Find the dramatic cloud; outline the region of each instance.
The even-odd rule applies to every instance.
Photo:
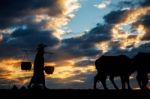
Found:
[[[141,19],[133,24],[135,28],[136,27],[137,27],[141,25],[142,23],[143,26],[143,30],[144,28],[145,33],[142,39],[143,40],[147,41],[148,40],[150,39],[150,28],[149,30],[150,26],[149,22],[150,20],[150,15],[149,14],[144,16],[141,18]]]
[[[131,0],[123,0],[119,2],[117,6],[120,9],[112,11],[106,15],[104,17],[105,22],[106,26],[109,26],[108,31],[110,31],[108,35],[111,37],[111,38],[105,41],[100,41],[100,43],[95,45],[103,50],[103,53],[113,55],[117,55],[121,53],[125,53],[124,54],[132,52],[133,53],[134,53],[133,55],[129,54],[129,56],[133,56],[136,54],[132,51],[135,47],[137,50],[139,46],[149,43],[149,11],[150,13],[149,1],[147,0],[140,1],[140,0],[135,1]]]
[[[142,4],[140,5],[143,6],[150,6],[150,1],[148,0],[143,0]]]
[[[21,1],[17,0],[13,1],[9,0],[3,0],[1,1],[0,2],[0,14],[0,49],[2,53],[0,57],[10,57],[20,55],[22,55],[21,49],[24,48],[31,49],[35,49],[38,44],[40,43],[44,43],[51,47],[59,46],[59,44],[60,40],[58,39],[63,31],[62,26],[66,25],[74,16],[74,11],[76,11],[80,6],[78,0],[47,0],[43,1],[37,0],[31,0]],[[7,52],[6,49],[7,49],[11,47],[11,51]]]
[[[20,65],[19,67],[21,60],[22,59],[16,59],[12,58],[10,59],[5,59],[1,60],[0,65],[0,84],[1,88],[12,88],[13,85],[17,85],[22,86],[20,85],[24,84],[31,78],[32,72],[25,72],[20,70]]]
[[[133,45],[133,47],[138,47],[141,43],[142,38],[143,38],[146,33],[146,29],[144,24],[132,25],[139,20],[144,16],[148,14],[150,11],[150,7],[136,7],[138,8],[134,8],[129,10],[123,10],[113,11],[109,13],[109,14],[104,17],[105,21],[109,24],[113,24],[113,26],[111,30],[112,32],[112,40],[114,41],[118,41],[120,42],[120,46],[122,49],[126,49],[129,46]],[[134,33],[133,31],[134,29]]]
[[[58,37],[60,36],[60,32],[62,32],[61,27],[65,25],[72,19],[74,15],[73,12],[79,8],[80,6],[78,2],[78,0],[43,0],[45,1],[37,0],[31,0],[21,1],[17,0],[13,1],[9,0],[4,0],[0,1],[0,14],[0,29],[5,30],[3,29],[7,29],[11,27],[16,27],[21,25],[25,25],[31,23],[37,24],[43,22],[45,23],[40,27],[43,27],[47,29],[50,29],[54,31],[54,35]]]
[[[102,53],[103,49],[102,48],[98,48],[96,44],[98,44],[105,41],[109,40],[111,35],[109,34],[110,32],[107,28],[111,27],[110,26],[102,25],[98,24],[97,26],[90,31],[82,35],[83,36],[75,37],[71,38],[62,40],[61,45],[58,49],[58,51],[56,55],[61,56],[60,58],[63,59],[77,58],[88,57],[92,57],[90,58],[94,57],[99,54]]]
[[[50,32],[51,31],[43,31],[36,29],[20,29],[22,28],[15,30],[12,34],[4,35],[4,38],[2,42],[1,40],[0,49],[1,52],[0,57],[2,58],[7,57],[9,58],[14,56],[18,56],[23,54],[23,50],[22,50],[23,48],[35,50],[36,46],[41,43],[47,44],[48,46],[52,47],[56,46],[59,42],[59,40],[53,36],[52,35]],[[10,51],[8,51],[8,48],[12,50]]]

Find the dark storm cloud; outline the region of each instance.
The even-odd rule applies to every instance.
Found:
[[[143,0],[123,0],[119,2],[117,6],[123,9],[126,8],[124,9],[128,8],[126,9],[130,8],[134,8],[139,6],[144,2],[146,1]]]
[[[133,49],[137,52],[150,52],[150,43],[145,43],[147,44],[143,44],[139,46],[140,47]]]
[[[128,16],[125,16],[129,13],[128,12],[132,10],[132,9],[137,7],[140,6],[141,2],[140,0],[132,0],[130,1],[121,1],[117,4],[117,8],[120,8],[117,10],[113,10],[109,13],[103,17],[106,23],[111,24],[116,24],[121,22],[125,20],[123,19]]]
[[[135,27],[138,27],[138,25],[142,25],[140,24],[144,25],[146,33],[142,39],[143,40],[150,40],[150,14],[148,14],[140,18],[137,22],[133,23],[134,28]]]
[[[20,28],[16,30],[11,34],[4,35],[4,39],[3,40],[0,44],[0,53],[1,51],[0,57],[11,57],[16,56],[22,53],[22,48],[31,49],[36,49],[37,45],[41,43],[43,43],[51,47],[53,47],[59,43],[59,40],[53,36],[52,37],[51,31],[44,31],[33,28],[24,29]],[[10,51],[8,50],[11,49]]]
[[[97,24],[97,26],[90,30],[90,31],[79,37],[72,38],[63,40],[64,47],[65,46],[67,46],[68,45],[73,47],[74,46],[74,47],[78,46],[78,47],[82,48],[86,48],[85,49],[89,47],[90,48],[94,47],[94,44],[99,42],[101,41],[105,41],[110,39],[111,37],[109,28],[111,28],[111,26],[107,25],[105,25]],[[77,45],[75,46],[73,45]]]
[[[111,37],[110,32],[108,28],[110,28],[110,26],[108,25],[102,25],[98,24],[97,26],[92,29],[90,29],[92,30],[79,37],[75,37],[62,40],[61,45],[58,49],[54,50],[56,51],[56,54],[55,54],[53,59],[57,58],[60,59],[68,59],[72,58],[87,57],[95,57],[97,55],[103,53],[100,50],[95,47],[95,44],[101,42],[109,40]]]
[[[122,16],[123,18],[127,10],[116,10],[118,11],[113,11],[108,14],[105,16],[104,17],[105,22],[109,24],[113,24],[120,23],[122,18]]]
[[[141,3],[141,6],[150,6],[150,0],[143,0],[143,3]]]
[[[148,15],[147,15],[142,18],[141,19],[141,23],[145,25],[144,26],[148,27],[149,29],[150,27],[150,14]]]
[[[133,1],[133,0],[131,1],[120,1],[119,4],[120,6],[118,7],[122,6],[125,7],[125,9],[121,9],[113,11],[112,11],[103,17],[106,23],[110,25],[114,25],[114,26],[121,23],[125,23],[126,24],[133,20],[131,20],[128,22],[126,18],[133,17],[135,17],[131,15],[133,14],[134,16],[135,12],[138,13],[138,8],[140,12],[140,8],[141,10],[142,8],[146,10],[147,8],[148,9],[148,7],[150,3],[150,1],[148,0],[142,0],[144,1],[139,0]],[[149,25],[150,18],[149,11],[147,10],[146,13],[147,14],[142,14],[141,12],[141,16],[138,16],[136,20],[138,20],[135,23],[131,24],[131,28],[131,32],[135,32],[133,31],[132,30],[136,30],[136,34],[137,33],[137,29],[139,25],[143,25],[145,27],[146,31],[145,37],[141,38],[141,42],[145,40],[149,41],[150,39],[150,23]],[[118,41],[118,43],[114,45],[115,44],[111,44],[114,42],[110,42],[109,46],[110,45],[111,46],[109,52],[107,52],[111,55],[116,55],[122,53],[124,54],[129,53],[130,56],[133,56],[135,54],[133,50],[132,51],[134,54],[130,54],[130,52],[129,50],[133,49],[131,48],[135,49],[139,49],[133,47],[135,45],[131,45],[127,46],[125,50],[121,49],[120,48],[120,44],[119,42],[121,41]],[[136,36],[132,38],[136,38],[138,35],[139,34],[135,35]],[[141,48],[139,47],[140,50]],[[126,8],[127,7],[127,10]]]
[[[144,25],[145,28],[146,26],[146,33],[144,37],[143,36],[142,40],[150,40],[150,15],[148,12],[146,15],[140,18],[141,19],[134,23],[134,25],[136,25],[140,24]],[[149,7],[150,5],[150,0],[142,0],[144,1],[140,4],[141,6],[142,7]],[[147,44],[146,43],[146,45],[147,45]]]
[[[63,10],[59,2],[61,1],[57,0],[22,0],[24,1],[18,0],[1,0],[0,3],[0,28],[2,29],[10,27],[17,26],[19,24],[23,23],[27,17],[31,17],[32,15],[41,14],[48,14],[50,16],[57,16],[63,13]]]
[[[150,6],[150,1],[148,0],[144,0],[142,1],[138,0],[134,1],[135,0],[131,1],[120,1],[117,6],[125,8],[128,8],[129,6],[129,9],[123,9],[125,10],[121,9],[113,11],[112,11],[108,14],[103,17],[106,23],[111,24],[116,24],[122,22],[128,13],[131,13],[129,12],[133,10],[132,9],[139,7],[145,7]]]
[[[70,59],[69,60],[77,58],[87,57],[91,57],[91,58],[96,56],[96,55],[101,53],[102,52],[98,50],[94,47],[85,49],[81,49],[82,46],[78,45],[80,46],[75,45],[74,47],[70,47],[69,45],[65,46],[62,45],[61,47],[54,51],[54,55],[51,55],[51,57],[47,59],[54,61],[66,60]]]
[[[140,23],[144,25],[146,28],[146,33],[144,37],[143,36],[143,40],[150,40],[150,14],[145,16],[141,19]]]
[[[9,41],[10,43],[26,47],[28,48],[29,47],[35,47],[35,45],[36,45],[43,42],[44,43],[48,45],[49,46],[53,46],[58,43],[58,39],[53,36],[52,37],[51,31],[44,31],[40,30],[42,31],[35,29],[24,29],[26,30],[22,29],[19,29],[15,31],[11,34],[11,38],[13,38],[13,40]]]
[[[110,31],[111,25],[107,24],[102,25],[100,24],[96,24],[98,25],[94,28],[90,30],[92,31],[89,31],[89,33],[84,35],[83,38],[86,38],[85,42],[89,42],[96,43],[101,41],[105,41],[110,39],[111,37],[110,33],[111,34],[110,32],[112,31]]]

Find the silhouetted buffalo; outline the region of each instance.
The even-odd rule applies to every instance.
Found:
[[[139,85],[141,89],[147,89],[147,86],[146,86],[148,82],[148,73],[150,73],[150,53],[139,53],[134,57],[133,62],[134,60],[134,65],[138,66],[137,67],[137,80]]]
[[[136,70],[134,66],[132,64],[132,60],[126,56],[124,55],[120,55],[118,56],[102,56],[98,59],[97,59],[95,63],[97,71],[97,74],[94,79],[94,89],[96,89],[96,85],[98,81],[101,81],[102,84],[105,90],[106,88],[107,90],[106,81],[107,76],[109,76],[109,78],[112,83],[117,90],[118,88],[114,81],[114,77],[116,76],[120,76],[122,84],[122,89],[125,89],[125,86],[127,82],[128,88],[129,89],[131,88],[129,82],[129,76]]]

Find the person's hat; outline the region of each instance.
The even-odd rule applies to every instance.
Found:
[[[46,45],[42,43],[38,45],[38,49],[41,48],[45,48],[46,46]]]

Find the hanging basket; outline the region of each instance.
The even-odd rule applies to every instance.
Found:
[[[48,74],[53,74],[54,70],[54,67],[52,66],[45,66],[44,69],[47,75]]]
[[[21,62],[21,70],[31,70],[32,64],[31,62]]]

